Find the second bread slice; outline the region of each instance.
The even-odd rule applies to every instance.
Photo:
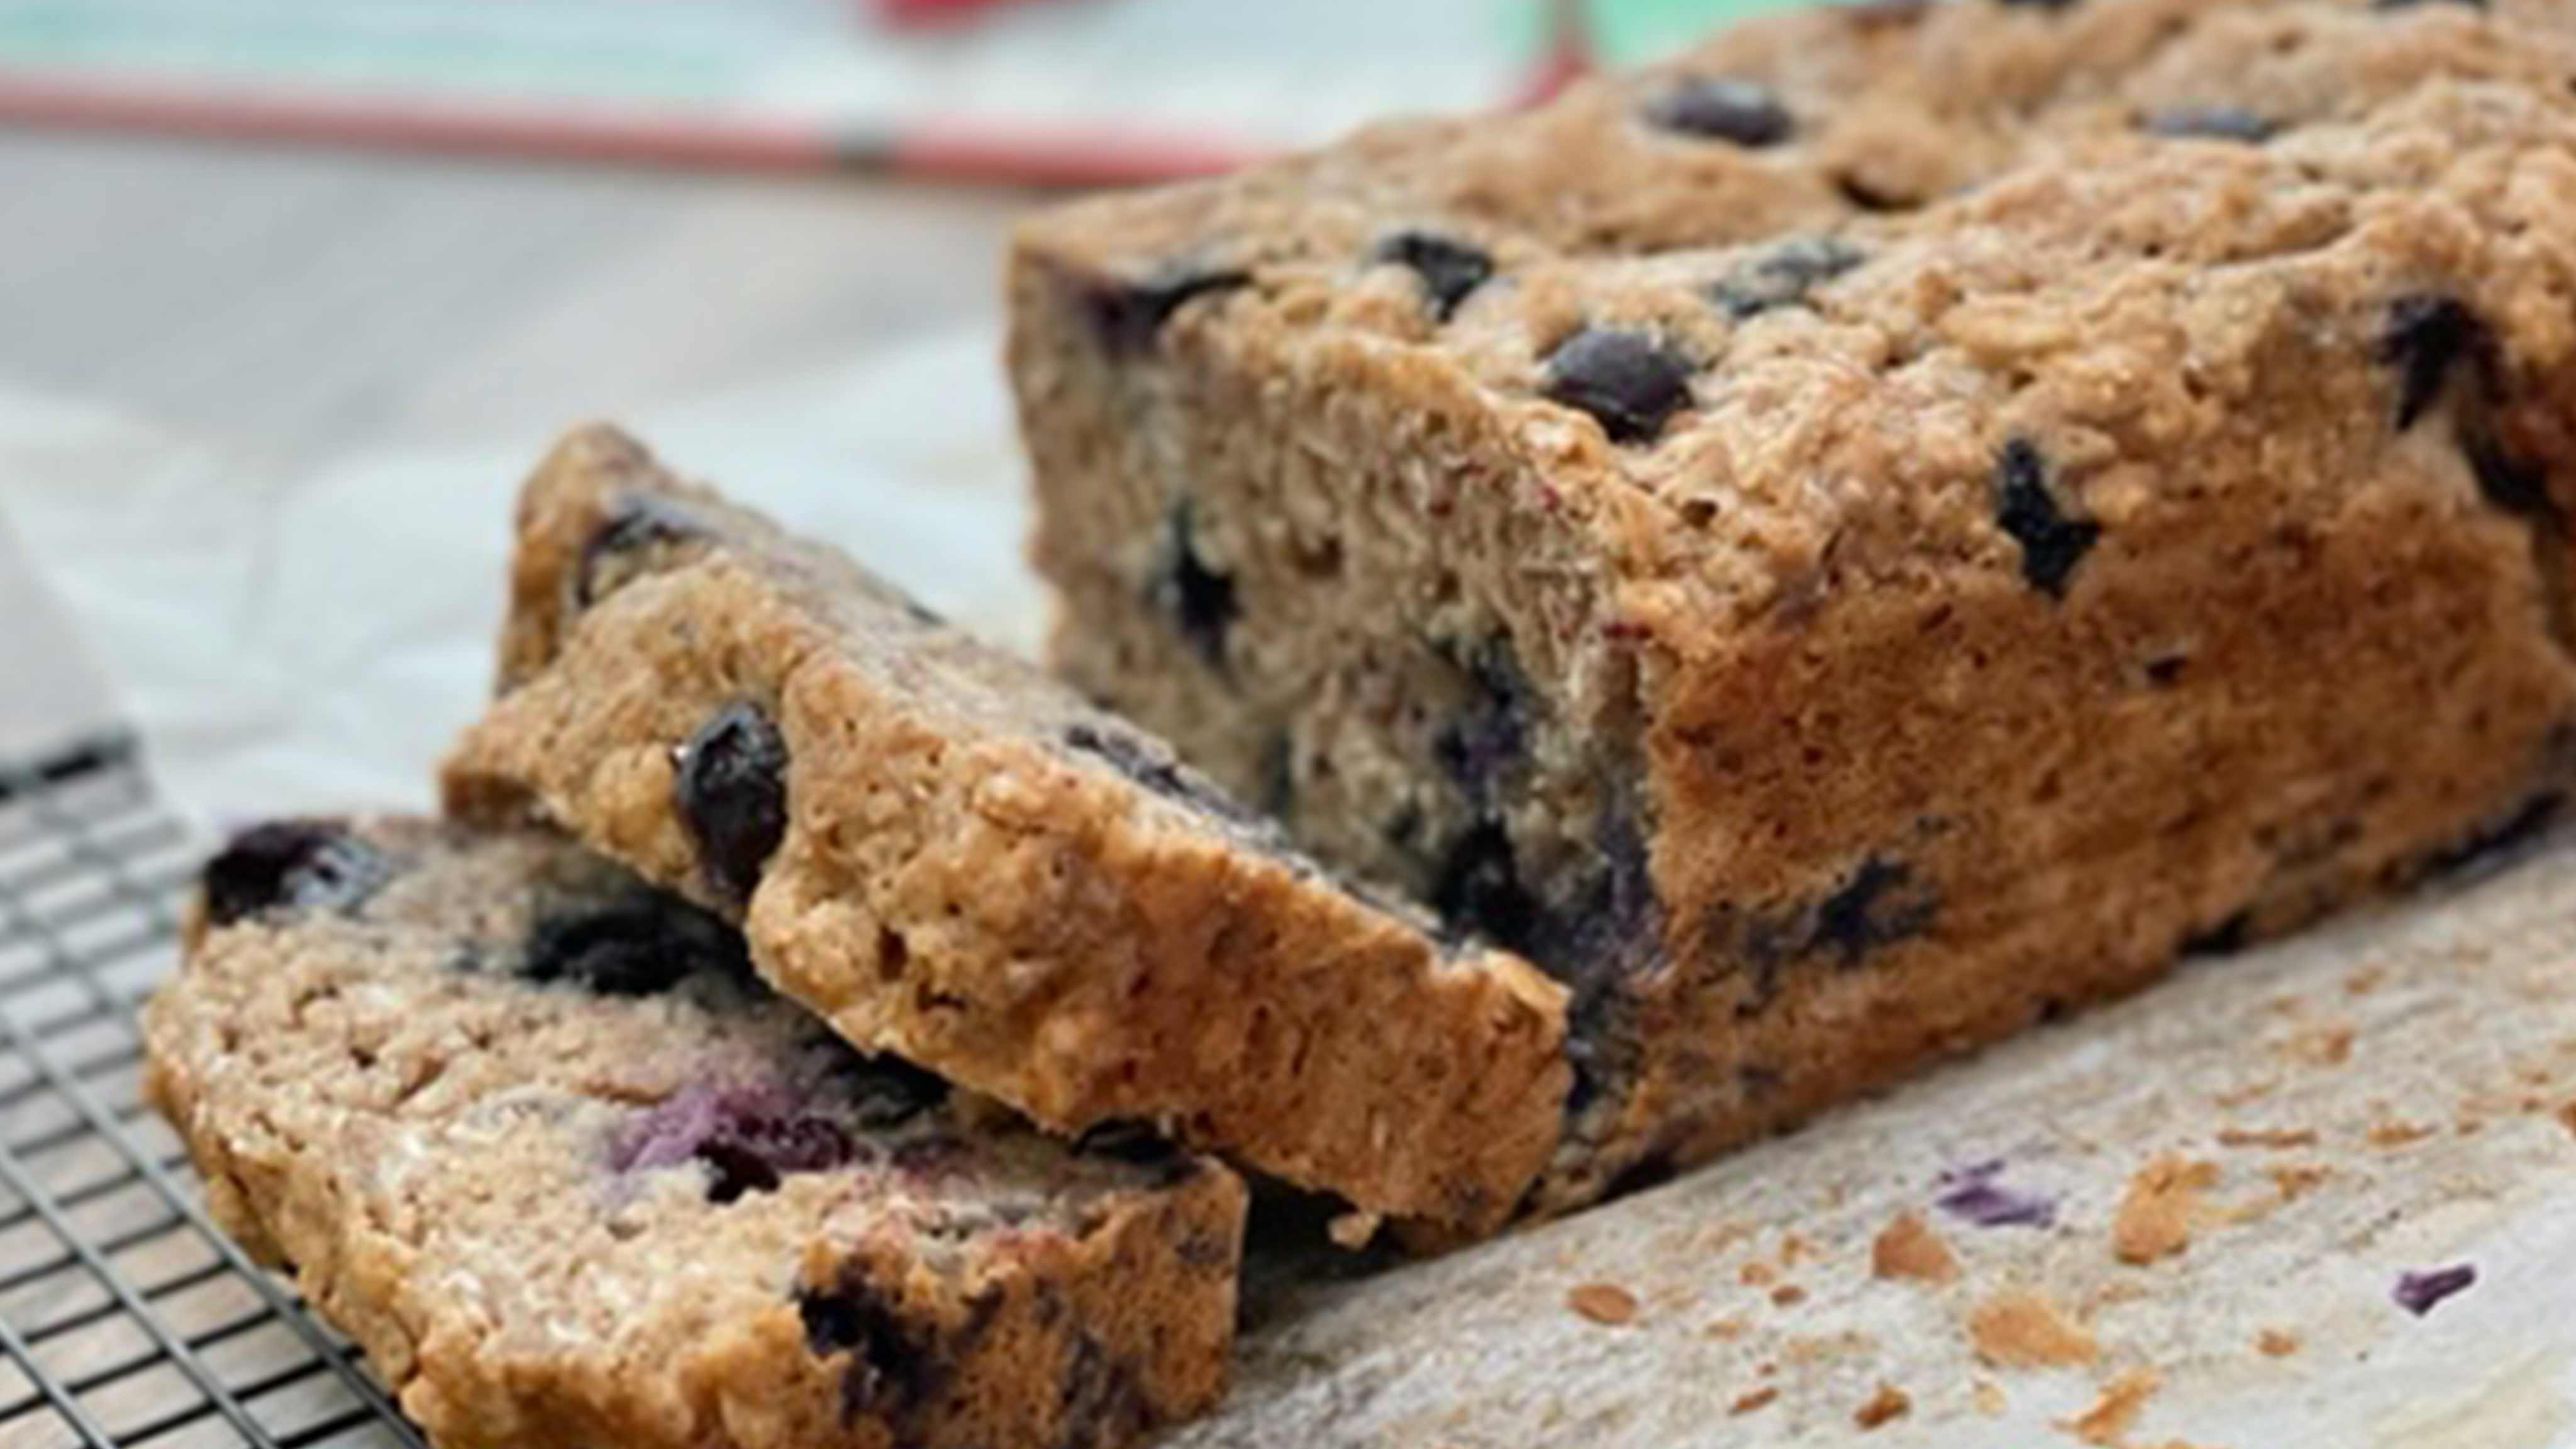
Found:
[[[1327,876],[1150,737],[1024,665],[949,628],[847,560],[672,476],[625,436],[597,428],[569,438],[532,478],[521,503],[498,698],[453,752],[445,778],[450,808],[475,818],[547,817],[651,878],[744,922],[761,972],[865,1049],[895,1052],[1064,1130],[1142,1118],[1299,1184],[1338,1192],[1365,1209],[1475,1231],[1508,1217],[1554,1147],[1567,1089],[1563,990],[1511,955],[1447,939],[1413,911]]]

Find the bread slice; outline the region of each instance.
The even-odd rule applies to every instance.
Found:
[[[148,1092],[189,1146],[217,1220],[265,1261],[289,1269],[312,1306],[353,1338],[441,1449],[883,1449],[887,1446],[1115,1446],[1209,1406],[1221,1391],[1231,1341],[1245,1190],[1226,1169],[1136,1136],[1068,1148],[900,1063],[865,1059],[757,983],[730,928],[556,837],[377,819],[285,822],[247,832],[209,865],[183,968],[147,1009]]]

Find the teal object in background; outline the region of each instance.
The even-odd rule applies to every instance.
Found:
[[[1664,55],[1734,21],[1753,15],[1793,8],[1801,0],[1571,0],[1580,12],[1592,56],[1598,64],[1613,67],[1631,65]],[[1563,6],[1553,0],[1538,0],[1524,12],[1533,37],[1552,35]],[[1533,47],[1544,51],[1543,39]]]

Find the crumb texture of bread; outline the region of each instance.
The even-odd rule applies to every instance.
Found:
[[[2464,859],[2548,816],[2576,771],[2567,517],[2576,477],[2576,13],[2557,3],[2374,5],[2357,0],[1826,6],[1741,27],[1670,63],[1512,118],[1399,125],[1250,175],[1068,206],[1027,224],[1012,261],[1012,372],[1041,505],[1033,556],[1062,599],[1052,658],[1083,692],[1151,727],[1333,866],[1390,881],[1568,987],[1568,1123],[1534,1209],[1571,1207],[1806,1118],[1906,1072]]]
[[[1120,1121],[1144,1121],[1290,1181],[1447,1234],[1490,1230],[1517,1209],[1554,1150],[1572,1075],[1563,1050],[1566,989],[1509,953],[1447,935],[1428,914],[1327,874],[1161,742],[1023,663],[964,637],[842,558],[673,476],[624,436],[593,428],[565,441],[531,479],[523,500],[499,695],[453,751],[445,775],[450,809],[480,821],[544,818],[657,882],[743,923],[759,971],[862,1048],[895,1053],[1068,1133]]]
[[[215,860],[184,964],[146,1011],[147,1092],[188,1146],[216,1218],[355,1342],[440,1449],[887,1449],[896,1445],[1112,1449],[1209,1407],[1221,1392],[1232,1338],[1245,1189],[1226,1169],[1143,1139],[1071,1149],[907,1066],[863,1058],[754,980],[730,928],[556,838],[394,819],[289,822],[251,832]]]

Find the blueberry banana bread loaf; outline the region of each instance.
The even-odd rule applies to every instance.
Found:
[[[2473,7],[1960,4],[1796,21],[1853,37],[2106,35],[2170,16],[2174,47],[2207,30],[2351,40],[2341,82],[2195,91],[2148,46],[2077,89],[2261,111],[2261,124],[2074,127],[1948,201],[1839,219],[1796,145],[1734,136],[1717,171],[1806,199],[1765,211],[1675,159],[1652,106],[1587,132],[1565,117],[1454,138],[1463,153],[1528,144],[1549,175],[1600,164],[1644,193],[1494,189],[1479,209],[1422,187],[1405,157],[1371,190],[1383,136],[1272,175],[1078,207],[1033,224],[1015,262],[1013,366],[1042,505],[1035,555],[1064,598],[1054,657],[1079,687],[1160,731],[1327,860],[1419,891],[1455,924],[1525,953],[1571,988],[1569,1121],[1537,1207],[1569,1205],[1795,1120],[1941,1051],[1966,1047],[2413,873],[2556,802],[2576,746],[2566,516],[2576,459],[2576,135],[2550,34]],[[2224,51],[2209,77],[2274,75],[2265,55]],[[2035,79],[2017,101],[2047,131],[2054,91]],[[2414,50],[2361,47],[2374,26],[2407,27]]]
[[[889,1446],[1113,1446],[1209,1405],[1220,1391],[1231,1338],[1245,1192],[1227,1170],[1138,1136],[1067,1148],[891,1059],[871,1063],[756,982],[729,927],[556,838],[387,819],[285,822],[248,831],[209,865],[183,968],[148,1007],[149,1090],[200,1165],[214,1215],[363,1347],[409,1413],[445,1449],[885,1449]]]
[[[593,429],[563,443],[524,494],[498,698],[451,756],[450,807],[479,820],[542,814],[649,877],[744,921],[758,969],[862,1047],[896,1053],[1068,1131],[1137,1118],[1370,1209],[1474,1230],[1506,1217],[1550,1153],[1570,1075],[1562,1057],[1563,989],[1507,953],[1442,937],[1429,917],[1327,877],[1158,742],[1039,673],[948,628],[849,563],[672,477],[625,437]]]

